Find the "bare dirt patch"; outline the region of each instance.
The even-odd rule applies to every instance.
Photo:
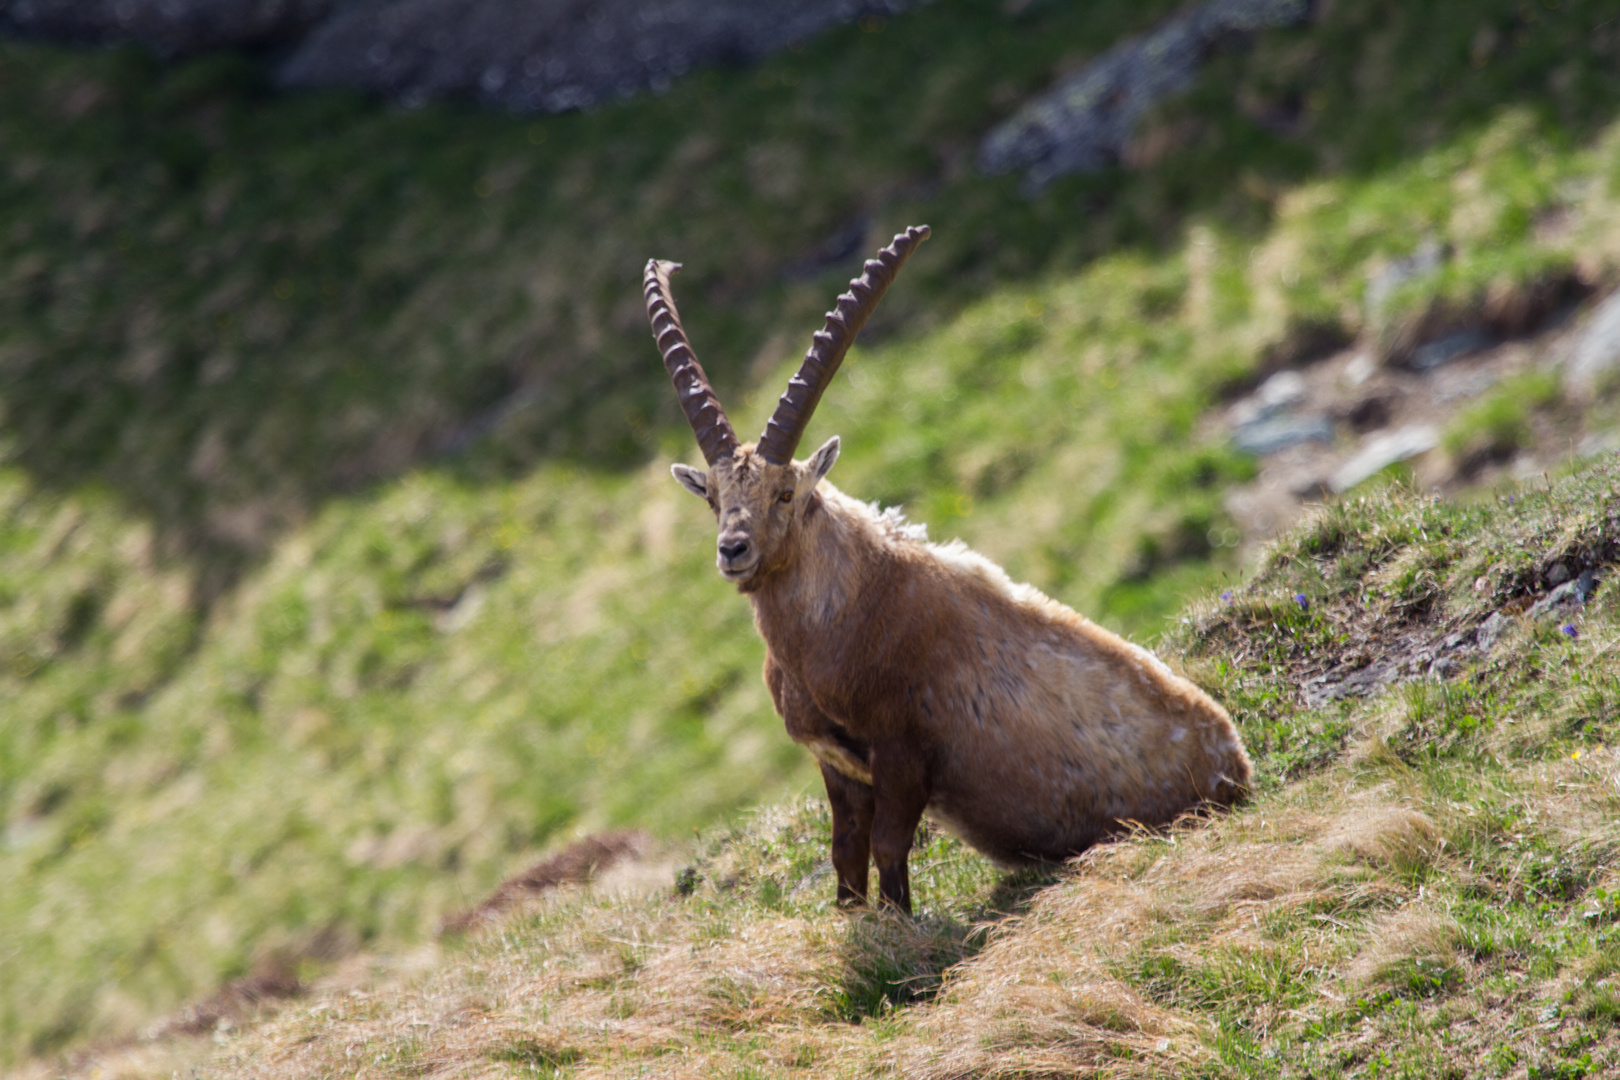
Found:
[[[450,915],[443,921],[442,934],[465,933],[497,920],[505,913],[527,901],[566,885],[587,884],[608,869],[647,854],[651,847],[651,838],[639,829],[592,834],[567,846],[505,881],[482,903],[471,909]]]

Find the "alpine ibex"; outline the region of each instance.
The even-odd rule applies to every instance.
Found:
[[[848,498],[824,479],[840,453],[836,436],[801,463],[792,458],[815,406],[851,344],[900,267],[930,231],[922,225],[898,234],[838,299],[756,445],[740,445],[685,335],[670,292],[671,262],[649,261],[643,285],[653,334],[709,468],[673,465],[675,479],[710,505],[719,523],[717,567],[751,601],[757,628],[767,644],[764,677],[789,734],[818,757],[833,815],[832,855],[843,905],[866,899],[869,856],[877,864],[882,900],[910,911],[908,856],[923,811],[1003,865],[1062,860],[1133,823],[1159,825],[1202,803],[1231,804],[1247,791],[1252,767],[1224,709],[1153,656],[1009,576],[960,542],[933,544],[898,514]]]

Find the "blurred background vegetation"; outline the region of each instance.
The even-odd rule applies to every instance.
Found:
[[[164,1011],[267,962],[303,963],[412,941],[561,835],[621,823],[677,836],[737,808],[815,789],[814,772],[771,713],[747,607],[712,571],[708,512],[667,479],[668,462],[697,457],[646,331],[638,274],[649,255],[685,263],[675,286],[685,322],[738,428],[757,431],[824,309],[870,251],[907,223],[935,227],[821,407],[807,441],[844,436],[837,484],[860,497],[902,504],[939,539],[959,536],[1087,615],[1151,642],[1177,607],[1243,564],[1221,496],[1256,469],[1200,418],[1266,374],[1349,340],[1391,343],[1428,318],[1550,282],[1610,283],[1620,248],[1620,20],[1599,0],[1321,1],[1312,23],[1216,53],[1189,92],[1155,109],[1119,167],[1059,179],[1034,196],[972,164],[983,134],[1057,77],[1177,10],[1170,2],[1069,4],[942,0],[902,16],[847,26],[748,68],[696,70],[667,89],[584,113],[518,118],[446,103],[406,109],[339,92],[274,94],[254,57],[210,56],[166,66],[133,48],[87,52],[0,42],[0,965],[0,1063],[139,1028]],[[1368,272],[1431,238],[1445,246],[1446,267],[1368,308]],[[1512,426],[1523,399],[1483,405],[1475,427]]]

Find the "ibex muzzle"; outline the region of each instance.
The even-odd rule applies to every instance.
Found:
[[[717,563],[723,577],[748,595],[767,648],[764,676],[789,735],[817,755],[833,812],[833,856],[841,904],[865,901],[870,863],[876,862],[883,901],[910,911],[908,856],[917,823],[925,810],[987,855],[1005,864],[1061,860],[1130,826],[1162,824],[1201,804],[1232,804],[1247,792],[1252,767],[1222,707],[1153,657],[1025,585],[961,544],[931,545],[898,515],[846,497],[825,479],[840,453],[836,436],[802,462],[792,457],[817,402],[864,322],[929,229],[922,225],[897,235],[836,302],[757,444],[739,444],[682,329],[668,286],[674,264],[649,261],[644,287],[653,333],[709,467],[672,466],[675,479],[708,503],[718,519]]]

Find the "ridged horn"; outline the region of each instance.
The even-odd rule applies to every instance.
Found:
[[[738,440],[690,344],[679,318],[670,287],[670,275],[682,267],[678,263],[649,259],[644,276],[644,296],[653,335],[684,412],[694,432],[706,462],[711,465],[721,457],[729,457],[738,445]]]
[[[769,463],[780,465],[789,463],[823,393],[857,335],[916,246],[931,234],[928,225],[910,227],[895,236],[891,244],[865,263],[862,275],[851,281],[849,291],[838,297],[834,310],[827,314],[824,328],[816,333],[797,374],[792,378],[758,444],[757,454]]]

